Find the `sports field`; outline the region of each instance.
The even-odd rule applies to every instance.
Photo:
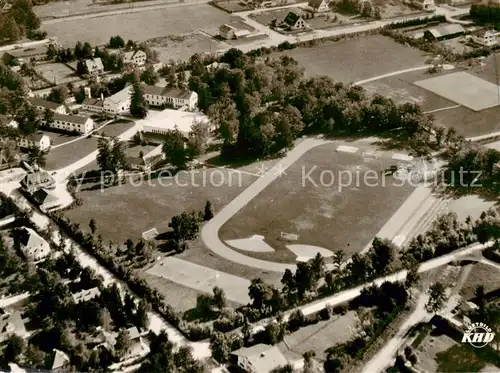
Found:
[[[415,188],[407,183],[397,186],[392,177],[382,178],[382,171],[395,162],[388,157],[365,161],[360,154],[337,153],[335,145],[329,144],[312,149],[286,170],[286,174],[275,180],[226,223],[219,232],[220,238],[224,241],[258,235],[264,236],[267,243],[277,251],[271,253],[245,251],[245,255],[252,256],[270,261],[295,262],[298,257],[285,247],[290,244],[315,245],[332,251],[342,249],[350,254],[361,251],[373,238]],[[281,241],[281,232],[297,234],[299,240],[291,242]]]
[[[479,111],[500,105],[500,87],[497,85],[462,71],[415,82],[415,84],[472,110]]]

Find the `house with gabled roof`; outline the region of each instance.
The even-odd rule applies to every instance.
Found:
[[[140,50],[131,51],[123,53],[123,63],[126,64],[132,64],[136,66],[142,66],[146,63],[147,57],[146,53],[142,50],[138,49]]]
[[[84,61],[87,72],[92,75],[93,74],[100,74],[104,73],[104,67],[102,61],[100,57],[99,57],[91,59],[87,59]]]
[[[282,354],[277,346],[273,346],[262,344],[258,344],[251,347],[239,349],[231,353],[231,363],[247,373],[269,373],[275,369],[286,365],[289,363],[283,354]]]
[[[51,371],[60,372],[64,372],[71,364],[71,362],[69,356],[65,353],[64,352],[57,349],[53,349],[53,351],[48,360],[47,368],[51,370]]]
[[[46,211],[56,207],[61,204],[59,198],[48,190],[42,188],[33,193],[32,196],[35,201],[39,206],[42,211]]]
[[[49,137],[43,133],[39,132],[33,134],[27,135],[19,138],[18,143],[19,147],[25,149],[36,148],[43,152],[50,150],[51,142]]]
[[[39,189],[46,188],[50,189],[54,187],[55,181],[48,172],[41,170],[29,173],[22,179],[20,183],[23,189],[32,194]]]
[[[303,30],[307,27],[307,23],[304,20],[301,15],[297,15],[299,14],[293,12],[289,12],[280,25],[280,27],[289,31]]]
[[[330,10],[329,5],[329,1],[327,0],[310,0],[308,4],[309,7],[316,13],[328,12]]]
[[[118,114],[125,114],[130,112],[131,99],[133,91],[133,86],[128,86],[111,96],[104,99],[103,105],[105,113],[117,115]]]
[[[152,85],[147,85],[143,84],[142,87],[144,93],[144,97],[148,105],[160,107],[163,106],[170,106],[176,109],[183,107],[187,107],[188,110],[195,110],[198,103],[198,95],[196,92],[188,90],[184,90],[173,88],[163,87]]]
[[[39,110],[43,112],[48,109],[49,110],[55,113],[64,114],[66,114],[66,107],[62,104],[61,104],[46,100],[36,97],[30,97],[32,98],[28,98],[28,102],[33,106],[34,106]]]
[[[15,236],[19,241],[21,250],[24,255],[28,260],[37,262],[44,259],[50,255],[50,245],[36,232],[32,229],[27,227],[23,227],[15,230]]]
[[[472,41],[479,45],[487,47],[491,47],[497,45],[498,43],[498,35],[500,35],[500,33],[495,31],[496,30],[488,30],[482,29],[474,32],[471,36]]]
[[[73,301],[77,304],[81,302],[85,302],[95,298],[99,296],[101,294],[97,286],[93,288],[83,290],[72,294]]]

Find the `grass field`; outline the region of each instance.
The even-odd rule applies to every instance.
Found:
[[[118,120],[118,121],[107,124],[104,128],[97,132],[100,134],[104,132],[107,136],[119,136],[119,135],[133,127],[134,123],[133,121],[123,120]]]
[[[276,253],[257,253],[245,252],[249,255],[271,261],[294,262],[296,257],[284,247],[287,243],[280,240],[280,232],[294,233],[299,235],[299,240],[290,243],[320,246],[333,251],[342,249],[351,254],[362,250],[373,238],[384,224],[395,212],[414,188],[408,184],[401,186],[394,185],[392,178],[387,178],[383,187],[380,177],[382,171],[395,162],[388,158],[364,162],[361,156],[336,152],[336,145],[324,145],[311,150],[288,169],[285,175],[277,179],[230,219],[222,228],[220,232],[221,239],[226,240],[249,237],[255,234],[263,235],[269,245],[275,249]],[[339,176],[343,176],[342,183],[347,186],[349,177],[340,173],[351,173],[352,185],[339,189]],[[379,179],[375,182],[371,179],[365,179],[365,175]],[[312,169],[310,176],[314,184],[306,177]],[[333,183],[331,178],[332,172],[335,179]]]
[[[335,80],[350,83],[399,70],[416,67],[424,65],[426,59],[422,52],[414,48],[406,47],[395,42],[390,38],[378,35],[372,35],[344,41],[321,43],[312,47],[299,48],[281,52],[294,58],[304,67],[307,76],[324,75],[328,76]]]
[[[51,150],[46,157],[46,169],[50,170],[54,170],[65,167],[77,161],[87,155],[91,153],[97,149],[97,138],[85,138],[70,144]]]
[[[316,354],[316,358],[321,360],[326,359],[324,351],[329,348],[337,344],[345,343],[353,337],[353,331],[356,329],[357,319],[355,311],[350,311],[344,315],[338,316],[333,316],[330,320],[321,322],[301,328],[297,331],[286,336],[283,342],[279,344],[280,351],[287,357],[292,359],[296,356],[301,357],[306,351],[314,351]]]
[[[47,63],[45,64],[39,64],[35,65],[35,70],[47,80],[56,84],[65,84],[76,81],[81,79],[75,74],[75,72],[64,64],[60,63]]]
[[[53,146],[68,142],[78,137],[78,135],[72,135],[64,133],[59,133],[50,131],[42,130],[41,130],[37,132],[39,132],[43,133],[49,137]]]
[[[56,36],[61,44],[65,46],[73,46],[79,40],[83,42],[87,41],[93,45],[101,45],[107,43],[111,36],[119,35],[126,40],[130,39],[140,41],[167,35],[176,35],[189,33],[206,28],[208,24],[212,27],[217,27],[222,23],[228,22],[230,15],[218,9],[207,4],[190,5],[125,14],[84,19],[72,20],[54,23],[42,24],[42,28],[47,31],[49,36]]]
[[[97,189],[91,190],[90,186],[85,185],[78,195],[84,202],[82,206],[78,206],[65,213],[72,221],[79,222],[85,230],[91,217],[95,219],[99,230],[106,242],[110,240],[117,243],[122,243],[128,238],[135,240],[139,239],[142,232],[154,227],[161,233],[169,230],[168,225],[172,217],[185,211],[196,210],[202,210],[207,200],[211,201],[215,209],[219,209],[232,199],[254,180],[252,176],[234,173],[229,176],[230,171],[209,169],[195,174],[180,173],[176,176],[176,180],[171,178],[151,179],[148,186],[148,180],[139,185],[126,184],[101,190]],[[213,177],[215,186],[219,183],[223,175],[225,183],[218,187],[210,185],[210,178]]]
[[[500,271],[486,264],[478,263],[479,264],[474,264],[459,294],[466,299],[470,299],[474,297],[475,290],[479,285],[483,285],[486,293],[487,293],[496,289],[500,286]]]

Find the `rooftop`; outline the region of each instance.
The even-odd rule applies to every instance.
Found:
[[[45,183],[50,182],[54,182],[53,178],[45,171],[36,171],[38,172],[28,173],[23,179],[23,183],[26,185],[36,185]]]
[[[261,373],[267,373],[280,366],[284,366],[289,363],[280,351],[277,346],[272,346],[263,344],[259,344],[248,348],[242,348],[232,352],[232,355],[246,357],[256,372]]]
[[[299,20],[300,16],[297,14],[293,12],[289,12],[285,18],[283,22],[291,26],[295,25],[298,20]]]
[[[95,70],[104,70],[103,64],[101,59],[99,56],[98,58],[90,59],[85,60],[85,64],[87,68],[88,71],[91,72]]]
[[[98,288],[94,286],[94,288],[83,290],[72,294],[72,298],[77,305],[78,303],[83,301],[84,302],[92,299],[100,295],[101,294]]]
[[[193,91],[177,89],[175,88],[162,87],[154,85],[148,85],[144,84],[140,86],[142,86],[145,93],[149,94],[158,95],[174,98],[183,99],[189,99],[193,93]]]
[[[20,240],[21,245],[27,249],[29,249],[33,247],[37,247],[47,242],[36,232],[30,228],[24,227],[20,228],[15,232],[17,233]]]
[[[48,136],[41,132],[36,132],[38,133],[31,134],[26,137],[31,141],[36,142],[40,142],[40,140],[44,137],[48,137]]]
[[[131,97],[133,91],[133,87],[132,86],[128,86],[111,96],[106,98],[105,100],[109,100],[115,103],[119,103],[128,99]]]
[[[62,106],[62,104],[61,104],[46,100],[37,97],[33,97],[28,99],[28,101],[31,105],[35,106],[40,107],[40,106],[51,110],[55,110]]]
[[[210,120],[206,115],[198,113],[182,111],[170,109],[165,109],[154,117],[147,120],[144,124],[144,132],[151,132],[151,129],[166,130],[172,130],[176,127],[182,132],[189,133],[192,125],[195,120],[198,121],[208,122]]]
[[[55,120],[65,121],[67,122],[80,124],[84,124],[90,119],[87,117],[80,116],[74,115],[69,115],[54,113],[53,118]]]
[[[33,197],[36,202],[41,205],[44,204],[48,203],[57,202],[58,198],[54,195],[45,189],[41,189],[33,193]]]
[[[437,38],[439,37],[461,33],[465,33],[465,30],[461,25],[457,24],[448,24],[450,25],[437,26],[439,27],[432,28],[428,30],[433,36]]]
[[[103,106],[103,102],[101,99],[97,98],[85,98],[82,104],[85,105],[94,106],[98,106],[102,107]]]

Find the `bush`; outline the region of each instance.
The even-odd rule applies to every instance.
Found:
[[[345,315],[347,313],[348,309],[345,305],[340,305],[342,306],[338,306],[334,308],[333,309],[333,314]]]
[[[331,306],[327,305],[326,307],[321,310],[318,314],[319,318],[324,321],[329,320],[333,312],[333,310]]]

